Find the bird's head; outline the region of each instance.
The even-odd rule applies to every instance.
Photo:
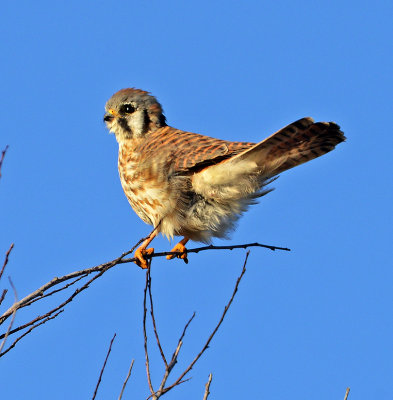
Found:
[[[165,117],[161,105],[156,99],[147,92],[139,89],[127,88],[116,92],[107,102],[105,107],[106,111],[104,118],[107,128],[116,135],[116,138],[119,142],[127,139],[138,138],[142,137],[151,132],[161,127],[166,126]]]

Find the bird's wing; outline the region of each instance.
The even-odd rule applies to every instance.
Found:
[[[303,118],[285,127],[264,140],[217,164],[204,169],[193,176],[192,182],[195,191],[208,198],[217,198],[223,201],[230,198],[239,198],[264,194],[264,191],[260,191],[269,179],[286,170],[318,157],[334,149],[336,145],[345,140],[343,133],[338,125],[332,122],[314,122],[312,118]]]
[[[157,153],[166,157],[172,171],[175,175],[186,175],[195,173],[209,166],[214,165],[237,155],[245,150],[253,147],[256,143],[240,142],[232,142],[218,139],[194,133],[182,131],[168,126],[156,131],[149,135],[138,150],[149,157],[154,157]]]

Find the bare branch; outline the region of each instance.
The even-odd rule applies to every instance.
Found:
[[[115,333],[110,342],[110,343],[106,356],[104,363],[101,369],[97,384],[95,388],[95,390],[92,399],[93,400],[95,399],[99,386],[101,382],[102,377],[105,367],[111,351],[112,345],[116,336],[116,333]]]
[[[134,362],[134,359],[133,359],[129,368],[128,373],[122,387],[120,394],[118,398],[118,400],[121,400],[126,386],[128,381],[130,377]]]
[[[15,309],[12,315],[12,317],[10,323],[6,332],[3,336],[3,340],[1,344],[0,345],[0,355],[6,342],[8,336],[10,332],[15,319],[16,313],[17,310]],[[14,298],[15,298],[14,302],[16,302],[18,301],[18,297],[16,289],[10,277],[9,278],[9,282],[13,290],[14,294]]]
[[[207,383],[205,385],[205,390],[203,400],[207,400],[210,393],[210,386],[212,379],[212,373],[210,373],[208,379]]]
[[[14,246],[14,244],[13,242],[10,246],[10,247],[7,252],[5,258],[2,268],[0,272],[0,280],[4,272],[6,266],[8,262],[9,256]]]
[[[345,396],[344,399],[345,400],[349,399],[348,398],[349,393],[350,391],[350,390],[349,386],[346,390]]]
[[[13,313],[14,309],[19,309],[30,305],[35,298],[39,298],[43,297],[45,291],[59,284],[64,282],[78,277],[84,275],[88,275],[95,272],[100,273],[96,275],[96,277],[101,276],[105,272],[116,265],[119,264],[124,257],[133,252],[138,245],[146,239],[142,238],[134,245],[132,249],[124,253],[119,257],[109,262],[93,267],[70,273],[61,277],[55,277],[49,282],[39,288],[25,297],[15,304],[14,304],[6,311],[3,314],[0,318],[0,325]],[[91,283],[95,278],[87,283]]]
[[[30,329],[25,332],[14,341],[4,352],[0,353],[0,357],[4,355],[14,347],[22,338],[28,334],[33,330],[39,326],[43,324],[52,319],[56,318],[59,314],[63,312],[65,310],[60,310],[55,314],[51,316],[49,316],[37,324],[34,325],[30,327]]]
[[[150,264],[149,267],[146,271],[146,281],[144,290],[143,307],[143,327],[144,341],[145,359],[146,371],[149,388],[152,395],[154,396],[154,389],[152,385],[150,372],[150,368],[148,350],[147,340],[146,323],[147,308],[146,306],[147,292],[150,279]]]
[[[4,339],[4,337],[15,333],[31,326],[35,327],[40,326],[37,322],[44,320],[46,321],[53,318],[47,318],[62,309],[91,284],[108,270],[116,265],[135,261],[135,258],[128,259],[124,258],[129,254],[132,253],[139,244],[143,242],[146,238],[141,238],[131,249],[115,259],[97,266],[70,273],[61,277],[56,277],[47,283],[14,304],[0,316],[0,325],[3,323],[19,309],[29,306],[35,302],[49,296],[64,290],[68,288],[89,275],[94,273],[93,277],[80,287],[75,290],[68,298],[59,305],[43,315],[38,316],[29,322],[21,325],[14,329],[8,328],[7,333],[0,335],[0,339]],[[188,250],[188,253],[197,253],[201,251],[230,249],[252,247],[254,246],[263,247],[273,250],[289,250],[289,249],[273,246],[264,245],[257,243],[228,246],[207,246]],[[149,295],[151,306],[151,312],[154,331],[156,338],[158,347],[166,368],[169,367],[159,339],[154,313],[154,309],[151,292],[151,277],[149,272],[147,289],[149,290]],[[8,261],[8,257],[13,247],[12,244],[7,253],[2,270],[3,271]],[[171,253],[166,252],[153,254],[152,257],[160,257]],[[175,357],[168,372],[170,372],[176,362]],[[0,298],[0,304],[6,292],[4,290]],[[54,290],[48,292],[51,288],[58,287]],[[180,343],[179,352],[182,343]],[[151,264],[151,256],[149,259]]]
[[[226,250],[241,249],[245,249],[251,247],[259,247],[266,248],[273,251],[277,250],[286,251],[291,251],[289,248],[267,245],[254,242],[255,243],[242,244],[238,245],[218,246],[211,245],[191,249],[187,249],[185,252],[159,252],[146,256],[147,259],[152,258],[158,257],[162,257],[175,254],[177,257],[185,253],[189,254],[192,253],[198,253],[203,251],[214,250]],[[136,258],[130,258],[124,259],[120,262],[123,263],[134,262]]]
[[[151,289],[151,277],[150,268],[149,271],[149,280],[148,289],[150,304],[150,312],[153,325],[154,332],[159,350],[164,363],[166,368],[168,366],[167,361],[162,348],[159,337],[157,329],[156,324],[154,313],[153,301]]]
[[[65,290],[87,276],[89,276],[86,274],[84,275],[82,275],[71,282],[65,285],[58,289],[57,289],[45,294],[42,293],[42,295],[31,300],[24,304],[24,308],[25,307],[29,306],[35,302],[43,299],[61,291]]]
[[[134,251],[137,246],[145,240],[145,238],[141,238],[138,242],[132,249],[124,253],[119,257],[109,262],[101,264],[97,266],[73,272],[63,276],[54,278],[49,282],[39,288],[22,299],[7,310],[3,314],[0,318],[0,325],[13,313],[14,309],[19,309],[30,305],[35,298],[40,298],[44,296],[44,292],[53,287],[71,279],[97,272],[105,271],[119,264],[133,262],[137,259],[133,258],[125,259],[126,256]],[[201,251],[212,250],[222,250],[252,247],[262,247],[274,250],[282,250],[289,251],[289,249],[275,246],[264,245],[257,243],[252,243],[248,244],[245,244],[229,246],[208,246],[197,248],[187,250],[187,253],[197,253]],[[161,253],[155,253],[150,257],[162,257],[173,253],[169,252],[165,252]],[[177,252],[175,254],[181,254],[183,253]]]
[[[14,304],[6,311],[3,314],[0,318],[0,325],[12,314],[15,309],[19,309],[27,306],[31,304],[35,298],[39,298],[43,297],[44,292],[49,289],[65,281],[72,279],[81,275],[87,275],[91,273],[101,271],[106,268],[110,269],[109,268],[110,263],[106,263],[96,267],[90,268],[86,270],[74,272],[59,278],[58,277],[54,278],[49,282],[39,288],[25,297],[15,304]]]
[[[92,282],[97,279],[106,272],[106,270],[102,270],[92,278],[81,287],[75,290],[73,294],[66,300],[56,307],[45,314],[37,317],[28,323],[14,329],[11,333],[14,333],[31,325],[40,320],[44,319],[57,311],[62,308],[69,303],[80,293],[84,290],[87,289]],[[14,312],[19,308],[14,308]],[[4,335],[0,335],[0,340],[3,336]]]
[[[2,152],[2,154],[0,160],[0,179],[1,177],[1,170],[5,155],[9,147],[7,144],[5,148]]]

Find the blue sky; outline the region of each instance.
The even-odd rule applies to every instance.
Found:
[[[208,374],[212,372],[211,398],[343,399],[346,387],[351,386],[350,399],[393,398],[392,243],[392,69],[392,3],[387,1],[273,1],[132,1],[106,2],[101,1],[33,2],[24,1],[4,3],[0,18],[1,83],[0,110],[3,125],[0,148],[9,145],[0,180],[0,254],[4,254],[12,241],[16,243],[5,275],[11,276],[21,298],[54,277],[116,258],[150,230],[132,211],[122,191],[117,173],[117,144],[102,122],[105,101],[119,88],[136,87],[151,91],[163,105],[169,124],[178,128],[230,140],[258,141],[287,124],[303,116],[340,123],[348,139],[332,153],[283,174],[273,185],[277,188],[244,216],[230,241],[214,241],[219,244],[259,242],[292,248],[290,253],[253,249],[235,302],[208,352],[191,372],[192,380],[167,395],[167,399],[201,399]],[[144,273],[129,263],[112,269],[73,302],[62,315],[29,335],[0,363],[0,385],[3,399],[90,399],[113,332],[117,335],[97,399],[117,398],[131,359],[135,358],[134,371],[124,398],[147,398],[148,390],[145,376],[141,322]],[[152,273],[157,319],[165,350],[171,354],[186,320],[196,311],[176,373],[193,358],[218,320],[243,264],[244,250],[229,252],[208,252],[190,256],[188,266],[179,261],[155,260]],[[17,316],[20,322],[45,310],[38,305]],[[153,352],[153,379],[156,384],[161,372],[158,355]],[[161,237],[153,243],[157,250],[169,250],[171,245]]]

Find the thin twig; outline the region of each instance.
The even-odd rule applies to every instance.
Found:
[[[0,280],[4,272],[6,266],[8,262],[9,256],[14,246],[14,244],[13,242],[10,246],[10,247],[7,252],[5,258],[2,268],[0,272]]]
[[[129,368],[128,373],[123,384],[120,394],[118,398],[118,400],[121,400],[125,389],[128,381],[130,377],[134,362],[134,359],[133,359]]]
[[[167,367],[168,367],[167,361],[162,348],[159,337],[157,329],[156,324],[154,313],[153,301],[151,289],[151,272],[149,269],[149,280],[148,289],[150,304],[150,311],[153,327],[154,332],[159,350],[162,358],[166,368]]]
[[[37,297],[26,303],[25,303],[24,307],[25,307],[29,306],[35,302],[43,299],[61,291],[65,290],[87,276],[89,276],[86,274],[84,275],[82,275],[71,282],[58,289],[56,289],[50,292],[45,294],[43,293],[39,296],[41,297]]]
[[[180,337],[176,348],[171,358],[171,360],[167,366],[159,388],[155,394],[153,395],[153,399],[157,399],[163,395],[167,391],[164,391],[165,386],[171,372],[174,366],[176,365],[178,356],[179,353],[183,343],[183,339],[186,333],[188,327],[195,316],[195,311],[193,314],[186,324]],[[178,384],[182,383],[188,380],[188,379],[178,383]]]
[[[2,154],[0,160],[0,179],[1,177],[1,170],[5,155],[9,147],[7,144],[5,148],[2,152]]]
[[[4,352],[0,353],[0,357],[2,357],[4,355],[14,347],[22,338],[28,334],[33,330],[39,326],[43,324],[52,319],[56,318],[59,314],[63,312],[65,310],[60,310],[55,314],[51,316],[48,316],[48,317],[37,324],[34,325],[30,327],[30,329],[25,332],[14,341]]]
[[[129,379],[131,375],[132,370],[134,362],[134,359],[133,359],[129,368],[128,373],[124,382],[122,388],[121,392],[118,398],[118,400],[121,400],[126,386]]]
[[[114,333],[114,335],[111,340],[110,343],[106,356],[104,363],[101,369],[100,373],[95,389],[92,399],[93,400],[95,399],[99,386],[101,382],[102,377],[106,364],[110,354],[113,342],[116,336],[116,333]]]
[[[171,361],[169,365],[169,369],[172,370],[177,361],[177,357],[181,347],[183,343],[183,339],[190,324],[194,318],[196,314],[195,311],[186,324],[180,337],[178,341],[178,344],[176,349],[172,356]]]
[[[12,317],[10,323],[6,332],[3,336],[2,338],[3,338],[2,342],[0,345],[0,355],[6,342],[8,336],[11,330],[15,319],[16,313],[17,310],[15,310],[12,315]],[[16,289],[10,277],[9,278],[9,282],[13,290],[14,294],[15,302],[19,301],[18,300],[18,297]]]
[[[345,400],[349,399],[348,398],[349,393],[350,391],[350,390],[349,386],[346,390],[345,396],[344,399]]]
[[[147,307],[146,305],[147,293],[150,277],[150,265],[149,267],[146,271],[146,281],[144,290],[143,307],[143,327],[144,341],[145,361],[147,378],[150,391],[153,396],[154,394],[154,389],[152,385],[150,372],[150,368],[148,350],[147,338],[146,323]]]
[[[277,250],[286,251],[291,251],[291,249],[285,247],[281,247],[262,244],[255,242],[254,243],[242,244],[238,245],[218,246],[211,245],[207,246],[197,247],[199,248],[188,249],[183,252],[159,252],[151,254],[146,256],[147,259],[152,258],[159,257],[163,257],[169,255],[174,255],[179,256],[185,253],[189,254],[192,253],[198,253],[203,251],[214,250],[224,250],[245,249],[251,247],[260,247],[268,249],[273,251]],[[134,262],[136,258],[125,258],[120,263]]]
[[[190,364],[173,384],[162,391],[165,393],[167,392],[179,384],[185,376],[193,367],[206,350],[222,323],[228,310],[229,309],[238,290],[239,285],[246,271],[246,266],[248,258],[250,252],[248,251],[245,259],[242,271],[236,282],[232,295],[229,301],[225,307],[222,315],[218,323],[206,342],[202,349],[199,353]]]
[[[210,373],[208,379],[207,383],[205,385],[205,390],[203,400],[207,400],[210,393],[210,386],[212,379],[212,373]]]
[[[8,291],[7,289],[4,289],[1,295],[0,300],[0,305],[1,305]]]

